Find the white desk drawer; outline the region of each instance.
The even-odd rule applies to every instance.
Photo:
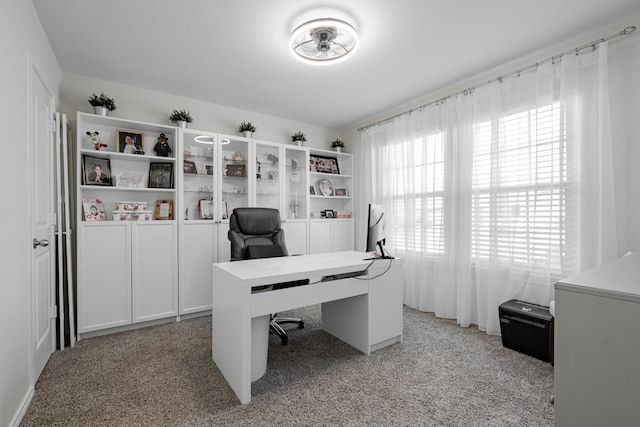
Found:
[[[348,279],[338,280],[300,286],[272,291],[257,293],[251,295],[251,317],[256,317],[268,314],[340,299],[366,294],[368,293],[368,281],[351,278]]]

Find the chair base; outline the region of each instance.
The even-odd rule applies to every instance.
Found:
[[[270,316],[270,329],[277,333],[281,340],[282,345],[288,345],[288,336],[286,332],[279,324],[285,324],[289,323],[298,325],[298,329],[304,329],[304,323],[301,319],[293,318],[285,318],[275,317],[278,315],[276,314]]]

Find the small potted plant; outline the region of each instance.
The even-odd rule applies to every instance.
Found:
[[[112,111],[116,109],[115,103],[113,99],[108,97],[102,92],[99,96],[94,93],[87,100],[94,109],[94,113],[98,115],[106,116],[108,113],[108,111]]]
[[[251,138],[253,132],[257,131],[256,130],[255,126],[252,125],[251,122],[242,122],[239,126],[238,131],[245,137]]]
[[[344,142],[339,139],[336,139],[331,143],[331,147],[337,152],[341,152],[345,145]]]
[[[188,123],[192,123],[193,119],[188,111],[184,110],[178,110],[180,111],[174,109],[169,118],[172,123],[176,123],[178,127],[186,128]]]
[[[292,141],[296,143],[298,146],[302,146],[306,139],[305,135],[301,132],[297,132],[292,135]]]

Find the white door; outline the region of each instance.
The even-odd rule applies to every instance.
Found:
[[[32,306],[34,349],[34,380],[38,378],[55,347],[55,263],[53,227],[54,210],[53,137],[53,96],[39,76],[36,67],[31,67],[31,98],[29,103],[31,112],[30,132],[31,136],[29,155],[30,159],[30,217],[32,233],[31,237],[33,249],[31,258]]]

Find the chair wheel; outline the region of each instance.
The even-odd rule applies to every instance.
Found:
[[[304,327],[304,322],[300,321],[298,324],[298,329],[303,329]]]

